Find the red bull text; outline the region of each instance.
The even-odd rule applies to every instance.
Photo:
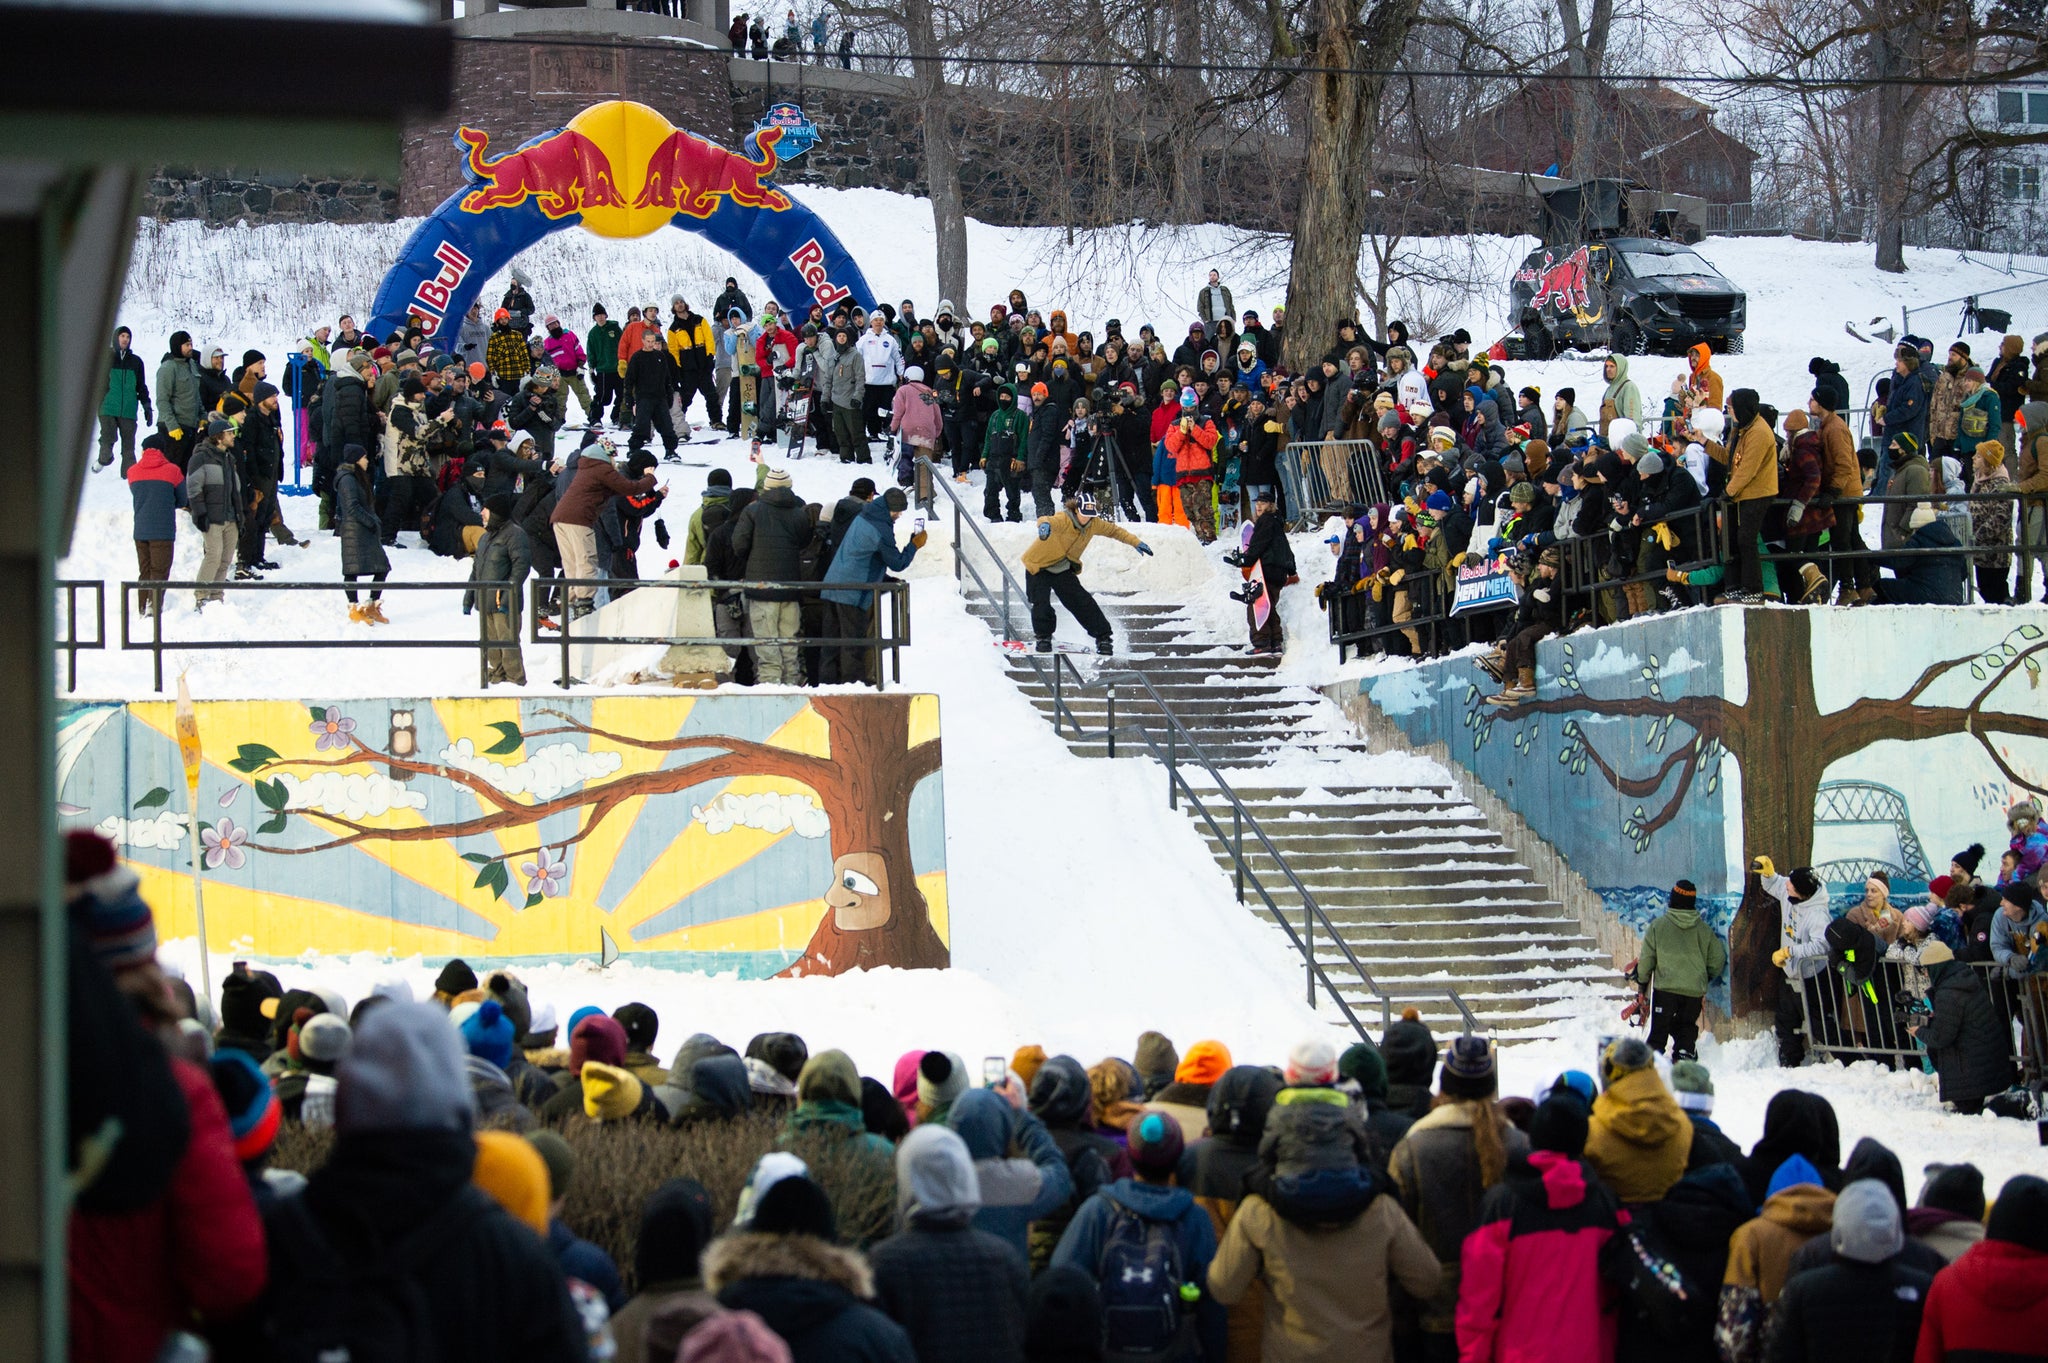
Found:
[[[810,238],[787,258],[799,271],[805,284],[812,289],[814,298],[820,305],[829,309],[840,301],[851,296],[850,290],[831,281],[823,263],[825,253],[817,239]]]
[[[471,258],[444,240],[436,249],[433,258],[442,265],[435,277],[421,282],[417,287],[409,304],[409,310],[421,316],[433,329],[438,330],[445,317],[452,294],[466,276],[472,264]]]
[[[648,160],[645,179],[632,204],[633,208],[663,207],[691,217],[709,218],[724,199],[741,206],[781,211],[788,209],[791,201],[780,191],[764,185],[763,179],[773,174],[779,163],[775,147],[780,138],[780,129],[764,129],[757,140],[764,158],[757,162],[680,129],[673,132],[659,144]]]
[[[462,200],[462,208],[469,212],[515,207],[532,197],[544,215],[556,220],[589,207],[615,207],[623,205],[606,152],[582,133],[565,128],[506,155],[488,161],[484,154],[489,144],[489,134],[465,127],[458,130],[458,139],[468,147],[468,170],[479,186]]]

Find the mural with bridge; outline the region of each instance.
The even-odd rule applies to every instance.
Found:
[[[1670,885],[1683,877],[1698,885],[1701,906],[1732,944],[1730,1006],[1743,1013],[1761,1007],[1779,926],[1745,873],[1752,856],[1767,853],[1782,868],[1812,864],[1846,908],[1873,869],[1889,874],[1896,895],[1919,893],[1968,844],[1983,843],[1994,866],[2010,803],[2048,792],[2048,701],[2039,687],[2048,644],[2048,609],[1904,607],[1850,610],[1779,608],[1692,610],[1542,642],[1537,697],[1505,708],[1483,703],[1493,685],[1471,657],[1443,659],[1345,684],[1338,699],[1365,702],[1415,747],[1439,746],[1506,802],[1592,886],[1610,911],[1638,929],[1661,911]]]

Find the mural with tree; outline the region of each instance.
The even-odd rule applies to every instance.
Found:
[[[1685,874],[1709,891],[1718,879],[1741,908],[1731,930],[1731,985],[1737,1010],[1760,1006],[1779,932],[1774,903],[1743,882],[1748,852],[1768,852],[1781,867],[1814,862],[1817,805],[1829,780],[1880,745],[1959,738],[1990,772],[1972,807],[2048,790],[2048,748],[2028,757],[2013,750],[2013,740],[2048,740],[2048,708],[2037,696],[2048,639],[2041,624],[2000,611],[1970,612],[1969,629],[1958,629],[1957,612],[1908,607],[1861,623],[1853,644],[1842,634],[1842,613],[1792,609],[1743,610],[1732,640],[1719,634],[1725,612],[1701,612],[1646,622],[1592,642],[1580,635],[1545,642],[1541,652],[1548,673],[1536,698],[1497,708],[1483,703],[1483,678],[1461,660],[1429,665],[1468,674],[1450,703],[1441,684],[1365,682],[1366,694],[1413,738],[1439,741],[1517,806],[1599,889],[1633,857],[1658,869],[1618,883],[1651,885]],[[1938,754],[1884,754],[1892,785],[1911,788],[1923,816],[1955,782],[1976,774],[1951,745]],[[1696,836],[1700,824],[1719,824],[1726,832],[1712,867],[1697,866],[1713,849]],[[1674,864],[1653,856],[1661,840],[1682,829],[1691,837]],[[1905,649],[1937,655],[1887,687]],[[1597,783],[1545,807],[1558,779]],[[1510,733],[1514,758],[1504,762],[1489,751],[1500,733]],[[1610,647],[1596,675],[1588,676],[1588,653]],[[1546,779],[1526,768],[1549,757],[1556,770]],[[1455,742],[1449,708],[1469,741]]]
[[[596,951],[602,933],[630,950],[752,950],[756,973],[831,974],[874,966],[941,968],[950,961],[942,920],[943,832],[935,697],[823,696],[807,697],[616,698],[566,703],[474,701],[405,702],[388,725],[365,714],[389,702],[203,704],[200,731],[218,809],[227,810],[246,785],[262,818],[253,828],[224,813],[199,827],[209,875],[239,873],[272,896],[271,919],[292,913],[278,895],[337,872],[348,891],[327,898],[356,913],[415,922],[451,953],[518,954],[565,939],[577,955]],[[103,819],[102,785],[154,779],[124,759],[117,778],[94,731],[65,771],[68,806],[126,842],[131,861],[151,862],[165,836],[159,810],[171,797],[159,786]],[[163,707],[136,705],[127,747],[152,748]],[[282,943],[300,939],[274,921],[265,935]],[[354,950],[359,932],[314,949]],[[296,710],[299,736],[275,713]]]

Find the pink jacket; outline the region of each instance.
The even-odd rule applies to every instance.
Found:
[[[911,444],[938,447],[943,443],[943,412],[931,388],[920,382],[905,382],[897,389],[893,399],[890,432],[902,434]]]
[[[559,336],[550,335],[543,338],[543,350],[562,373],[572,373],[580,369],[586,361],[586,355],[577,336],[572,332],[565,329]]]
[[[1456,1331],[1460,1363],[1588,1363],[1615,1358],[1616,1304],[1598,1273],[1601,1249],[1627,1221],[1611,1193],[1590,1176],[1581,1161],[1553,1151],[1538,1151],[1510,1167],[1507,1177],[1488,1192],[1481,1206],[1481,1224],[1463,1243]]]

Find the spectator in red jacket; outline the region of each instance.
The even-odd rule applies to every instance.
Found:
[[[2048,1179],[2021,1174],[2009,1180],[1999,1194],[1989,1216],[1985,1237],[1935,1277],[1925,1305],[1914,1363],[1940,1363],[1944,1360],[2038,1359],[2048,1347]]]
[[[163,1192],[135,1209],[120,1212],[73,1210],[68,1237],[70,1358],[76,1363],[153,1363],[173,1330],[234,1316],[255,1301],[266,1283],[266,1250],[262,1225],[236,1153],[225,1110],[206,1069],[173,1055],[170,1067],[187,1112],[190,1136]],[[153,917],[140,896],[136,873],[118,864],[112,844],[94,834],[79,833],[67,841],[67,878],[75,912],[82,914],[92,954],[150,1029],[174,1037],[181,1013],[157,960]]]
[[[1537,1108],[1530,1125],[1531,1154],[1510,1164],[1505,1179],[1488,1191],[1481,1205],[1479,1225],[1463,1244],[1456,1328],[1459,1363],[1574,1363],[1615,1357],[1616,1303],[1602,1282],[1599,1267],[1602,1250],[1621,1225],[1618,1203],[1581,1160],[1591,1117],[1582,1096],[1566,1088],[1554,1092]]]

